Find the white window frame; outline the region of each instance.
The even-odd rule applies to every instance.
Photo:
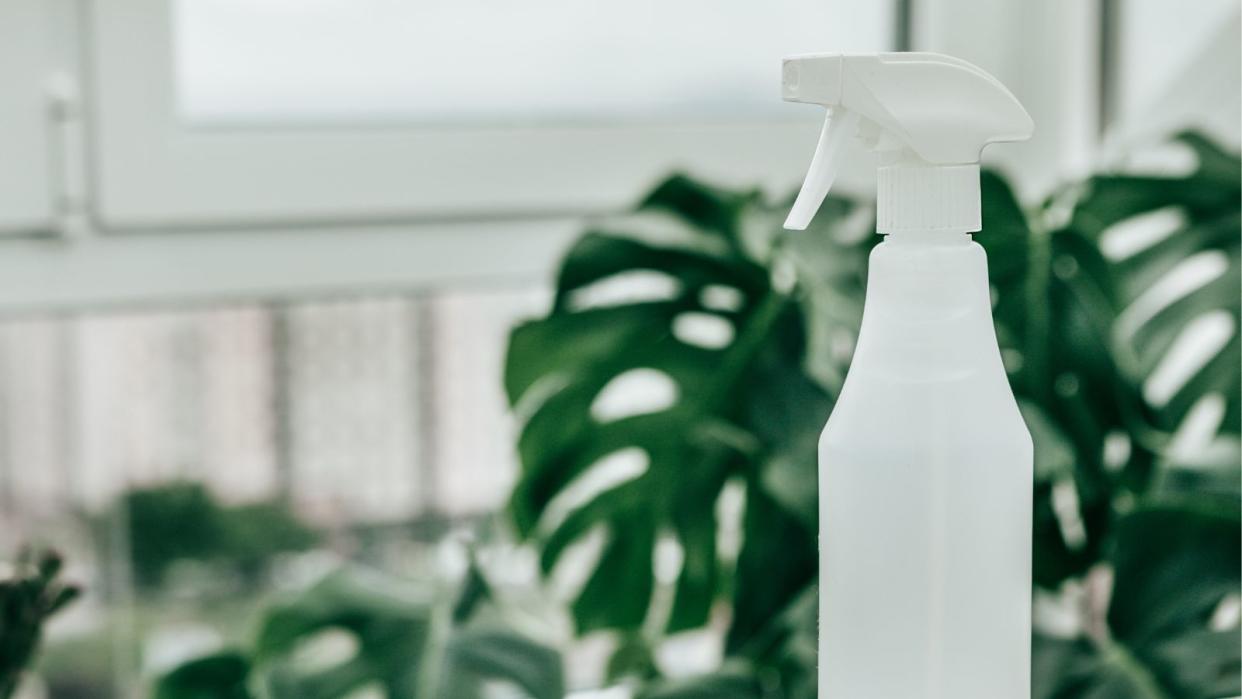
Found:
[[[1095,165],[1100,144],[1099,95],[1101,88],[1101,4],[1104,0],[915,0],[912,30],[914,49],[946,53],[969,61],[992,73],[1014,93],[1031,115],[1036,126],[1031,140],[985,149],[985,162],[1003,166],[1027,201],[1046,196],[1060,181],[1087,173]]]
[[[629,205],[659,176],[678,168],[727,182],[791,187],[800,178],[818,127],[811,112],[794,109],[786,120],[751,120],[710,124],[681,122],[635,125],[580,125],[500,127],[430,127],[247,129],[186,127],[176,115],[171,3],[166,0],[107,0],[93,4],[91,15],[96,131],[97,213],[104,228],[250,225],[306,221],[417,220],[615,212]]]
[[[626,210],[660,176],[678,169],[725,183],[790,193],[803,176],[818,129],[817,111],[791,109],[789,121],[498,128],[193,128],[176,116],[171,12],[168,0],[4,0],[0,13],[0,57],[19,53],[19,60],[0,61],[0,117],[20,104],[24,115],[18,128],[0,128],[0,185],[20,172],[21,195],[0,191],[0,219],[45,235],[0,241],[0,314],[418,289],[468,284],[524,284],[548,278],[561,252],[590,216]],[[1093,106],[1098,82],[1097,4],[1075,0],[988,0],[910,0],[899,4],[914,49],[945,51],[976,62],[1008,83],[1037,120],[1037,143],[991,150],[1026,181],[1029,195],[1045,193],[1049,176],[1090,160],[1098,130]],[[48,106],[48,86],[58,74],[69,79],[59,123]],[[856,173],[843,173],[846,186],[874,182],[865,159]],[[17,217],[2,207],[6,196],[29,209]],[[1057,51],[1046,50],[1049,35],[1058,37]],[[11,152],[30,167],[12,168]]]
[[[215,229],[198,231],[106,232],[81,240],[22,238],[0,242],[0,317],[36,313],[93,311],[123,308],[248,301],[259,299],[288,300],[480,286],[525,286],[550,279],[561,254],[581,231],[582,221],[570,218],[521,221],[319,226],[311,228]]]
[[[46,81],[51,63],[52,47],[48,31],[50,16],[46,0],[4,0],[0,5],[0,234],[26,233],[51,229],[53,216],[51,152]]]

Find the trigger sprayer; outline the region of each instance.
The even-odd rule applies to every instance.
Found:
[[[820,698],[905,697],[924,699],[1029,699],[1032,493],[1032,443],[1007,380],[993,327],[986,258],[970,234],[981,229],[979,157],[987,143],[1028,139],[1033,122],[1013,95],[991,75],[961,60],[931,53],[860,55],[812,55],[787,59],[782,67],[785,100],[823,105],[829,113],[809,170],[785,227],[804,230],[830,189],[849,139],[856,136],[878,153],[877,231],[887,237],[871,252],[862,325],[845,383],[820,441]]]
[[[877,193],[877,232],[887,233],[910,229],[980,230],[979,163],[981,151],[988,143],[1025,140],[1032,135],[1033,121],[1013,95],[996,78],[962,60],[931,53],[896,53],[872,55],[813,55],[785,59],[783,67],[783,98],[788,101],[820,104],[829,112],[808,174],[786,223],[786,228],[804,230],[828,192],[842,161],[844,142],[855,133],[881,157]]]

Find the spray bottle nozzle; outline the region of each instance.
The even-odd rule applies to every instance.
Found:
[[[846,138],[861,130],[868,134],[867,142],[873,149],[888,154],[887,165],[880,168],[877,197],[879,233],[890,233],[902,230],[979,230],[978,164],[982,148],[992,142],[1026,140],[1033,131],[1032,121],[1016,98],[995,78],[965,61],[934,53],[894,53],[866,55],[813,55],[786,59],[783,66],[783,97],[788,101],[820,104],[828,109],[827,119],[806,178],[785,225],[789,229],[804,230],[826,196],[841,165]]]
[[[831,109],[826,117],[816,151],[806,178],[784,225],[787,229],[804,230],[809,224],[822,203],[833,183],[843,160],[842,151],[848,138],[858,126],[858,117],[856,113],[843,109],[834,114]]]

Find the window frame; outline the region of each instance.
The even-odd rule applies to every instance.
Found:
[[[750,119],[712,123],[684,122],[631,124],[480,127],[228,128],[188,127],[176,115],[171,4],[165,0],[128,0],[93,4],[89,24],[91,36],[97,218],[104,229],[253,226],[311,221],[405,221],[570,215],[615,212],[631,204],[656,177],[673,170],[692,171],[724,183],[790,189],[801,179],[819,121],[810,110],[793,110],[788,119]]]
[[[46,231],[52,227],[54,215],[53,188],[53,159],[47,79],[52,65],[52,41],[49,30],[52,18],[46,0],[6,0],[0,4],[0,85],[4,86],[0,93],[0,155],[0,235]]]
[[[592,216],[625,210],[660,176],[677,168],[728,185],[792,192],[804,173],[819,126],[818,109],[791,110],[791,120],[598,126],[551,126],[522,129],[340,128],[240,129],[187,127],[175,116],[170,5],[166,0],[111,0],[92,4],[72,0],[9,0],[0,11],[26,10],[25,23],[0,21],[0,31],[24,38],[23,89],[31,137],[19,146],[31,161],[24,187],[41,189],[22,200],[37,204],[22,225],[43,235],[0,240],[0,315],[270,297],[274,298],[486,284],[520,284],[549,277],[561,252]],[[971,59],[1013,87],[1038,122],[1041,141],[988,150],[989,160],[1007,166],[1028,198],[1046,193],[1049,178],[1091,164],[1098,137],[1096,98],[1099,73],[1098,3],[998,1],[981,9],[975,0],[896,0],[894,40]],[[46,92],[56,74],[69,80],[69,119],[53,120]],[[855,171],[842,173],[841,185],[867,191],[875,177],[862,156]],[[1048,56],[1040,37],[1057,34],[1061,50]],[[546,154],[537,172],[524,171],[521,159]]]

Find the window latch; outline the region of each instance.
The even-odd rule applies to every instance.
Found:
[[[89,212],[88,153],[83,102],[78,78],[67,72],[57,72],[50,76],[47,84],[48,106],[48,118],[51,125],[50,154],[55,231],[66,240],[77,240],[87,237],[91,231]]]

